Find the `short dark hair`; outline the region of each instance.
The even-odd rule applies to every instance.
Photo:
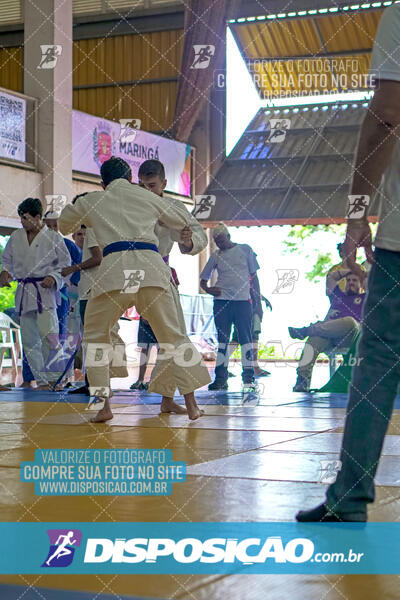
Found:
[[[25,214],[28,214],[34,217],[38,215],[42,218],[43,212],[43,207],[41,201],[37,198],[33,198],[29,197],[22,201],[18,206],[18,215],[21,216]]]
[[[103,163],[100,170],[101,177],[103,182],[106,186],[113,181],[121,178],[130,181],[132,176],[131,169],[128,163],[121,158],[112,156],[112,157]]]
[[[165,180],[165,169],[163,163],[158,160],[151,159],[145,161],[140,165],[138,173],[139,177],[143,176],[147,177],[148,176],[158,176],[161,180]]]

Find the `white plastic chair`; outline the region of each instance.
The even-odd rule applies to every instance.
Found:
[[[15,379],[17,377],[18,359],[22,360],[22,340],[19,325],[4,313],[0,312],[0,332],[1,336],[0,345],[0,377],[2,374],[6,350],[10,350],[12,366],[12,374]]]

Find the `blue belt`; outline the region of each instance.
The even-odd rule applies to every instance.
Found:
[[[158,249],[156,245],[151,243],[130,241],[118,241],[120,242],[115,242],[108,245],[103,249],[103,257],[107,256],[108,254],[122,251],[144,250],[150,250],[158,253]]]

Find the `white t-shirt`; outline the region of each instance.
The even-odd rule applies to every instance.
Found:
[[[80,280],[78,285],[79,300],[86,300],[89,298],[90,290],[97,275],[99,267],[98,266],[86,270],[82,270]],[[92,228],[87,228],[86,230],[82,252],[82,263],[92,257],[90,250],[90,248],[97,247],[99,246]]]
[[[379,224],[375,242],[376,247],[393,251],[400,251],[400,141],[397,141],[391,161],[385,171],[383,180],[382,195],[379,218]],[[400,4],[394,4],[385,10],[379,24],[371,59],[370,72],[378,79],[400,81]]]
[[[216,287],[221,288],[221,295],[215,298],[218,300],[250,300],[250,274],[255,273],[259,268],[255,252],[246,244],[235,244],[232,248],[225,250],[216,250],[210,257],[200,276],[201,279],[206,281],[210,279],[214,270],[217,269],[218,277]]]

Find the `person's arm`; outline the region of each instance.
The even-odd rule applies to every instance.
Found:
[[[261,298],[260,287],[257,272],[253,272],[255,273],[251,273],[251,296],[253,304],[253,309],[256,314],[262,319],[263,313]]]
[[[329,297],[338,284],[343,278],[347,276],[347,274],[351,272],[351,269],[347,268],[342,268],[329,271],[326,278],[326,295]]]
[[[96,267],[101,264],[102,258],[102,254],[100,248],[97,246],[89,248],[89,250],[92,255],[89,259],[78,264],[73,265],[66,267],[62,270],[62,276],[66,277],[74,272],[86,270]]]
[[[356,155],[350,195],[367,195],[371,197],[377,189],[384,173],[391,160],[396,143],[399,137],[400,115],[400,49],[400,7],[396,4],[386,9],[381,19],[378,29],[371,61],[371,72],[376,75],[378,85],[361,128]],[[361,219],[348,219],[345,243],[345,253],[348,265],[353,271],[361,276],[361,269],[356,263],[357,247],[364,247],[368,262],[373,262],[372,239],[370,226],[367,219],[368,207]]]
[[[188,225],[181,233],[181,239],[179,246],[181,253],[195,255],[201,252],[206,247],[208,242],[207,237],[202,226],[195,217],[189,213],[190,220]],[[189,238],[189,230],[191,234]]]
[[[217,263],[215,253],[211,255],[202,272],[200,275],[200,286],[205,292],[217,297],[221,295],[221,289],[215,286],[208,287],[208,281],[211,277],[213,273]]]
[[[88,227],[92,226],[90,216],[91,210],[88,210],[87,200],[89,196],[97,192],[86,194],[84,197],[78,198],[74,204],[69,204],[64,207],[58,220],[59,231],[64,235],[68,235],[73,233],[78,230],[83,223]],[[95,209],[95,205],[94,203],[93,209]]]
[[[51,263],[51,270],[45,278],[40,284],[43,288],[52,288],[55,284],[56,290],[61,289],[65,283],[61,272],[63,268],[71,265],[71,257],[68,249],[61,235],[56,232],[51,232],[54,236],[54,253],[57,259],[57,264]]]
[[[221,295],[221,289],[216,286],[208,286],[207,280],[201,279],[200,282],[200,287],[207,293],[215,297],[217,297]]]
[[[157,200],[157,207],[160,212],[159,221],[167,227],[173,230],[181,232],[186,226],[190,225],[191,215],[182,202],[171,202],[171,199],[160,197]]]

